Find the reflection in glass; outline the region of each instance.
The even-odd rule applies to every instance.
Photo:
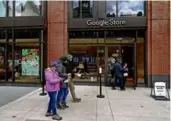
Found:
[[[13,14],[13,1],[9,1],[8,4],[8,9],[9,13],[8,11],[8,16],[10,16],[10,18]]]
[[[16,1],[15,6],[15,16],[39,16],[41,13],[41,2],[39,1],[33,1],[27,0],[24,0],[20,1]]]
[[[82,18],[90,18],[94,15],[92,15],[93,9],[93,1],[81,1],[82,5],[81,4],[82,8]]]
[[[4,81],[5,79],[5,44],[1,43],[0,44],[0,81]]]
[[[74,0],[73,3],[73,17],[75,18],[79,18],[80,16],[80,7],[79,0]]]
[[[106,11],[107,17],[115,17],[116,15],[116,1],[106,1]]]
[[[8,61],[7,59],[8,63],[8,72],[7,70],[8,81],[12,82],[14,80],[12,80],[13,66],[12,53],[12,43],[9,43],[7,48],[8,50]]]
[[[5,51],[7,50],[5,42],[6,38],[6,32],[4,31],[0,31],[0,82],[4,82],[5,80],[6,66],[6,62],[8,61],[5,61],[6,57]]]
[[[135,1],[129,0],[131,1],[118,1],[118,16],[144,16],[144,1],[140,0],[141,1]]]
[[[81,18],[79,17],[84,18],[89,18],[93,16],[93,1],[92,0],[88,1],[82,1],[74,0],[73,3],[73,17],[76,18]]]
[[[6,1],[2,0],[0,0],[0,17],[5,17],[6,15]]]

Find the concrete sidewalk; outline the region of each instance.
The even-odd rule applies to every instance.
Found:
[[[103,87],[103,93],[106,97],[103,99],[99,99],[95,97],[99,93],[98,90],[99,88],[95,86],[76,86],[77,95],[82,98],[82,103],[72,103],[70,94],[68,100],[68,104],[71,108],[64,110],[60,110],[59,113],[63,118],[63,121],[170,121],[170,101],[156,101],[149,96],[150,92],[150,88],[138,88],[135,90],[128,88],[126,91],[112,90],[108,87]],[[50,117],[48,118],[44,116],[47,109],[48,100],[48,96],[38,96],[42,89],[37,89],[39,90],[34,91],[23,97],[11,103],[0,108],[0,121],[51,121]]]

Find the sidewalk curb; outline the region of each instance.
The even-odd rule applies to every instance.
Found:
[[[39,88],[27,94],[26,95],[19,98],[15,100],[4,105],[0,107],[0,112],[4,110],[9,107],[11,107],[11,105],[14,105],[19,102],[37,93],[42,90],[40,89],[42,88]]]

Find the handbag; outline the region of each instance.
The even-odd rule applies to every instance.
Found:
[[[128,73],[124,73],[124,77],[128,77]]]

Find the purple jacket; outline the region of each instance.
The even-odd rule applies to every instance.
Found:
[[[49,68],[48,67],[45,71],[45,77],[46,83],[45,88],[47,92],[59,91],[60,89],[60,81],[62,81],[62,80],[59,76],[57,72],[52,70]]]

